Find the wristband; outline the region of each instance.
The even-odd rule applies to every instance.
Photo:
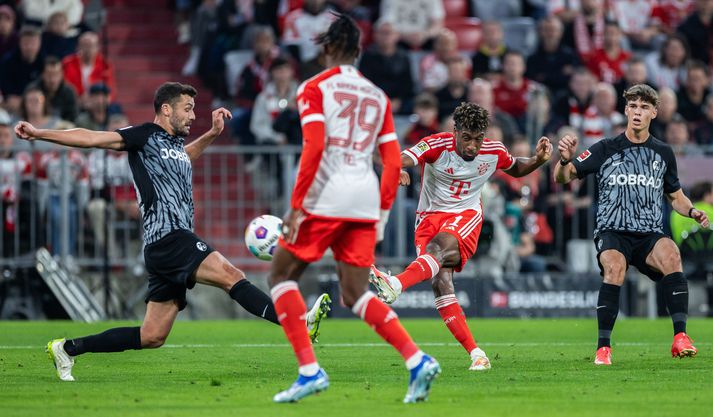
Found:
[[[560,159],[559,164],[560,162],[560,165],[564,166],[568,165],[571,161],[572,160],[568,160]]]
[[[692,218],[692,212],[695,208],[696,207],[692,207],[689,209],[688,216],[690,218]]]

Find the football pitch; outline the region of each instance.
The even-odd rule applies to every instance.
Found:
[[[74,369],[75,383],[60,382],[43,349],[49,338],[78,336],[101,331],[109,327],[137,323],[0,322],[0,416],[194,416],[307,416],[318,417],[349,416],[617,416],[709,416],[713,407],[713,320],[691,319],[687,328],[700,352],[696,358],[679,360],[670,358],[671,330],[670,320],[621,319],[614,330],[613,367],[596,367],[592,364],[596,337],[596,320],[547,320],[469,319],[469,324],[493,363],[493,369],[483,372],[468,371],[470,360],[439,319],[403,320],[405,326],[424,350],[438,359],[444,371],[434,384],[428,403],[402,405],[408,377],[400,357],[359,320],[326,320],[316,351],[321,364],[328,372],[331,383],[329,390],[295,404],[272,404],[272,395],[290,385],[296,376],[296,363],[279,327],[259,320],[177,322],[165,346],[157,350],[79,356]]]

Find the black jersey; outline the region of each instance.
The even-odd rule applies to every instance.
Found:
[[[675,156],[670,146],[652,136],[644,143],[636,144],[629,141],[623,133],[617,137],[604,139],[596,143],[572,161],[576,169],[579,179],[595,172],[598,186],[598,201],[595,236],[604,231],[622,231],[644,233],[663,233],[663,195],[675,192],[680,189]]]
[[[184,149],[184,138],[170,135],[161,127],[153,123],[148,123],[135,127],[129,127],[117,130],[124,140],[124,150],[129,151],[129,163],[133,176],[143,220],[144,241],[147,245],[156,241],[174,230],[186,230],[193,231],[194,206],[192,192],[192,167],[190,159]]]

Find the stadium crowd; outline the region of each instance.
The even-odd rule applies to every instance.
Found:
[[[660,112],[651,129],[655,136],[673,145],[678,156],[713,155],[713,100],[710,71],[713,58],[713,0],[273,0],[175,0],[178,42],[191,45],[183,75],[197,75],[219,103],[233,110],[230,136],[241,145],[277,145],[302,143],[296,99],[297,84],[322,70],[325,59],[311,38],[328,27],[336,11],[351,16],[364,32],[359,70],[389,95],[403,148],[431,134],[452,129],[451,111],[462,101],[472,101],[489,110],[491,121],[487,136],[503,142],[513,155],[530,155],[537,139],[544,134],[553,140],[573,131],[585,147],[624,130],[623,90],[642,81],[657,88],[661,96]],[[41,212],[58,229],[55,216],[57,154],[53,148],[39,149],[42,157],[32,158],[27,153],[4,151],[13,143],[10,127],[22,118],[44,128],[80,127],[110,129],[129,124],[117,102],[113,68],[101,51],[100,36],[82,23],[82,1],[0,1],[0,106],[0,137],[10,136],[0,144],[4,230],[9,243],[14,228],[12,208],[20,197],[16,177],[36,173],[44,182]],[[586,182],[558,185],[547,168],[520,179],[500,175],[485,195],[488,244],[483,245],[478,256],[492,256],[504,270],[540,271],[561,266],[551,262],[565,257],[564,241],[592,238],[594,185]],[[86,210],[100,243],[106,238],[100,230],[107,200],[126,208],[126,216],[136,219],[138,214],[125,203],[133,198],[124,155],[85,155],[77,152],[69,155],[74,179],[70,210]],[[406,194],[412,200],[418,197],[419,182],[415,180]],[[109,165],[111,182],[96,178]],[[246,169],[253,172],[261,160],[253,157]],[[710,191],[698,200],[710,206]],[[72,234],[80,233],[72,223]]]

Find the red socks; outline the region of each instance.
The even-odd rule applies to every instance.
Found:
[[[401,324],[396,313],[392,309],[377,298],[374,293],[368,291],[357,300],[351,310],[358,315],[386,341],[399,351],[404,360],[408,360],[415,355],[421,352]]]
[[[423,281],[431,278],[439,272],[441,266],[433,256],[427,253],[416,258],[401,274],[396,275],[396,278],[401,282],[403,291],[410,287]]]
[[[276,313],[279,321],[294,351],[301,369],[302,368],[311,365],[316,365],[317,361],[311,344],[306,326],[306,306],[297,284],[295,281],[288,280],[274,286],[271,291],[271,296],[274,303]]]
[[[435,303],[437,309],[447,327],[454,336],[469,354],[474,349],[478,347],[467,325],[464,314],[454,294],[450,294],[436,298]]]

